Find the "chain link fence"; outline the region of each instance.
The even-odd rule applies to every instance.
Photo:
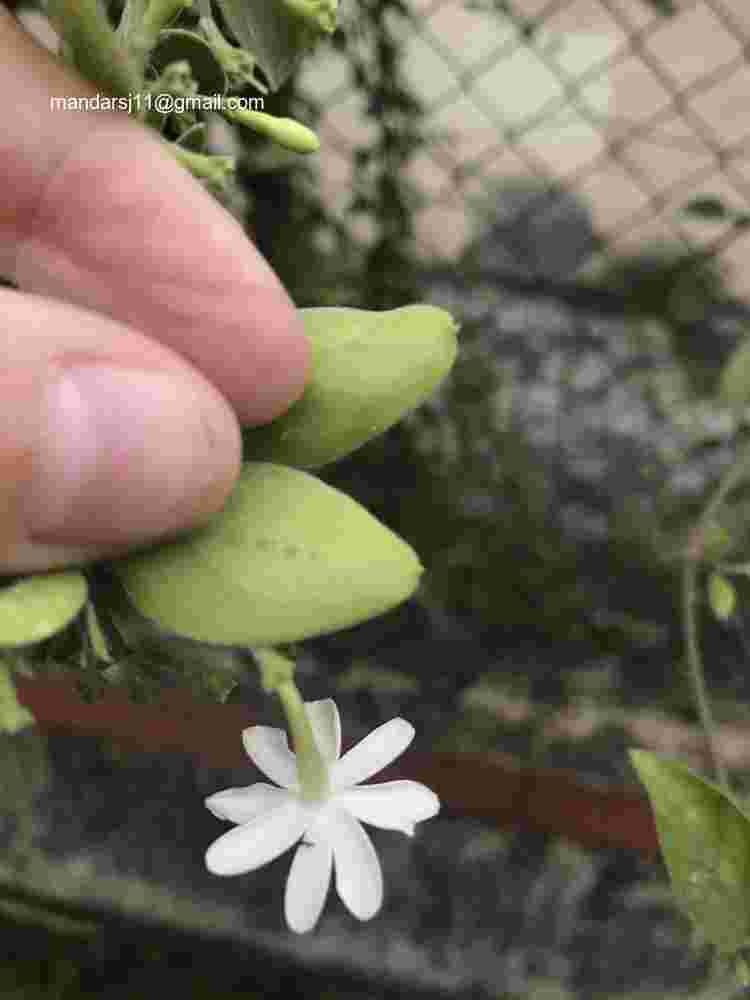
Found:
[[[577,210],[589,219],[591,238],[585,247],[560,246],[554,276],[592,271],[614,255],[637,254],[647,245],[662,244],[683,252],[716,255],[733,297],[750,298],[750,228],[750,7],[745,0],[514,0],[514,7],[503,0],[391,0],[389,16],[394,40],[393,70],[417,105],[420,141],[391,166],[403,182],[417,260],[424,264],[454,266],[474,240],[491,225],[517,227],[520,211],[539,252],[547,239],[544,217]],[[363,189],[356,172],[388,114],[392,134],[400,128],[391,108],[379,107],[352,71],[352,53],[360,43],[358,17],[379,5],[371,0],[344,12],[342,42],[321,48],[299,77],[298,90],[317,110],[321,138],[320,197],[350,236],[364,247],[378,238],[372,217],[356,208]]]

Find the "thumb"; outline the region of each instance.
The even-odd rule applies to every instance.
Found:
[[[211,383],[179,355],[125,325],[84,309],[45,298],[0,288],[0,397],[4,405],[0,426],[0,574],[48,569],[114,554],[198,523],[223,505],[240,471],[241,445],[239,426],[231,406]]]

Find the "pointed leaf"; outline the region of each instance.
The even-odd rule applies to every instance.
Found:
[[[644,750],[630,750],[630,758],[646,788],[653,807],[660,844],[675,894],[704,937],[722,953],[731,954],[750,942],[750,821],[740,805],[715,785],[697,776],[682,764],[661,758]]]
[[[84,575],[75,571],[61,571],[24,577],[8,586],[0,588],[0,647],[9,647],[37,643],[62,630],[79,613],[87,598],[87,585]]]
[[[708,220],[724,220],[728,218],[729,212],[721,199],[715,196],[703,196],[701,197],[696,197],[684,206],[684,211],[689,214]]]
[[[456,325],[448,312],[430,305],[414,305],[380,313],[350,308],[325,307],[300,310],[306,334],[311,342],[313,355],[311,376],[303,395],[287,412],[266,426],[243,429],[244,458],[277,462],[313,470],[347,455],[373,437],[380,434],[429,397],[449,371],[457,354]]]
[[[218,0],[223,17],[241,46],[252,54],[267,77],[272,89],[278,90],[295,69],[302,56],[319,33],[286,9],[279,0]]]
[[[211,522],[188,537],[115,561],[112,565],[138,610],[165,629],[203,641],[234,645],[261,646],[294,641],[343,628],[382,613],[406,599],[415,589],[422,568],[414,550],[349,497],[305,472],[273,464],[247,463],[224,508]]]

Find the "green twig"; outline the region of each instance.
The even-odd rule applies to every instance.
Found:
[[[166,143],[166,148],[196,177],[209,183],[214,186],[219,186],[223,184],[236,168],[236,160],[233,156],[211,155],[194,152],[172,143]]]
[[[276,650],[267,647],[254,649],[253,653],[259,664],[263,688],[268,692],[275,691],[279,696],[288,724],[295,753],[301,796],[311,800],[318,800],[328,792],[328,770],[316,743],[310,722],[304,707],[304,703],[294,681],[294,663]]]
[[[719,784],[726,791],[730,791],[728,773],[719,753],[716,743],[716,726],[707,692],[698,636],[698,625],[696,612],[697,596],[697,579],[698,563],[689,559],[684,565],[682,572],[682,608],[683,630],[689,676],[710,759]]]
[[[705,674],[700,650],[698,620],[696,611],[698,598],[697,580],[699,567],[704,557],[704,539],[725,500],[750,469],[750,445],[746,445],[741,454],[723,475],[713,495],[693,528],[682,572],[682,609],[683,629],[689,677],[712,764],[719,784],[726,792],[730,791],[728,772],[721,759],[716,742],[716,728],[705,683]]]
[[[192,0],[150,0],[144,14],[141,26],[141,36],[150,49],[156,44],[160,31],[184,10],[192,6]]]

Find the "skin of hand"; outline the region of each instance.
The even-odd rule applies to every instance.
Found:
[[[233,218],[170,156],[157,136],[120,112],[53,109],[50,97],[92,97],[97,92],[28,35],[0,3],[0,93],[4,97],[0,141],[0,273],[18,288],[0,288],[0,575],[60,568],[118,554],[198,525],[222,507],[238,476],[241,459],[240,424],[265,423],[284,412],[302,393],[309,369],[309,347],[294,307],[277,278]]]

